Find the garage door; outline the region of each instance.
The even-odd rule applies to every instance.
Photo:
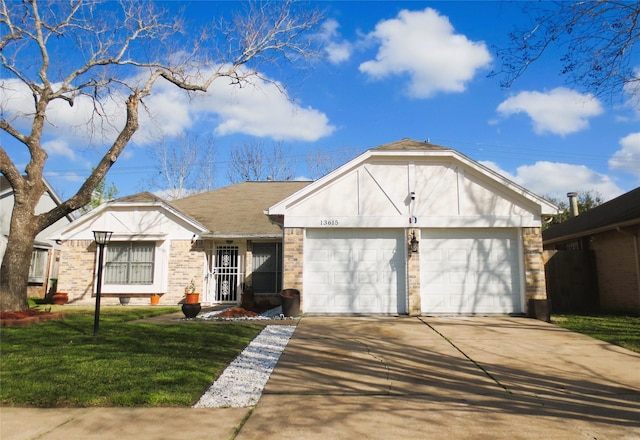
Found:
[[[513,229],[422,229],[420,246],[421,284],[421,311],[426,314],[522,313],[520,263],[517,230]]]
[[[389,314],[404,313],[406,300],[405,291],[405,256],[402,230],[322,229],[311,229],[306,232],[304,248],[304,266],[303,311],[307,313],[382,313]]]

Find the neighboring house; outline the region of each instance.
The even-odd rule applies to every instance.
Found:
[[[549,255],[546,265],[548,276],[548,294],[552,302],[553,310],[559,312],[604,311],[640,314],[640,253],[639,246],[640,224],[640,187],[633,190],[566,221],[551,227],[543,232],[544,247]]]
[[[276,299],[281,288],[299,289],[303,313],[360,314],[527,314],[530,301],[546,301],[541,231],[542,216],[557,214],[557,207],[454,150],[408,139],[369,150],[316,182],[248,182],[166,203],[147,193],[111,202],[80,219],[60,235],[64,247],[60,286],[77,299],[89,300],[95,290],[94,272],[96,257],[91,230],[114,230],[112,242],[107,248],[106,276],[103,291],[113,295],[163,293],[161,303],[174,304],[182,299],[184,287],[193,277],[205,303],[238,303],[241,289],[252,289],[257,297]],[[129,279],[129,284],[117,284],[125,267],[124,254],[128,265],[145,264],[145,279]]]
[[[36,237],[33,250],[29,275],[28,297],[44,297],[51,285],[51,280],[57,278],[59,254],[59,247],[55,241],[47,238],[55,231],[71,223],[74,219],[74,215],[68,215],[39,233]],[[4,255],[10,230],[10,225],[14,202],[14,191],[4,176],[0,174],[0,264]],[[36,214],[47,212],[60,204],[61,200],[46,180],[43,179],[47,190],[42,196],[36,207]]]

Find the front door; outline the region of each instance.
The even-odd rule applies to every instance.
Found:
[[[238,246],[218,246],[216,250],[215,264],[213,272],[216,281],[215,300],[216,303],[237,303],[238,299],[240,275],[241,271],[239,253]]]

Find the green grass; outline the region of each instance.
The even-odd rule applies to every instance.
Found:
[[[640,318],[629,316],[603,315],[553,315],[552,322],[558,326],[602,340],[625,348],[640,353]]]
[[[113,406],[189,406],[195,402],[231,360],[235,358],[261,330],[262,326],[243,323],[215,324],[195,323],[175,324],[157,324],[130,322],[144,317],[179,311],[178,307],[102,307],[99,334],[93,338],[93,308],[67,307],[61,309],[68,313],[64,320],[44,322],[26,327],[0,327],[0,401],[2,405],[13,406],[60,407]],[[54,306],[51,311],[61,310]]]

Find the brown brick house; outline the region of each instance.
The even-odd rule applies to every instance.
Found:
[[[640,187],[633,190],[564,222],[553,226],[543,232],[544,247],[550,255],[546,267],[548,278],[548,295],[551,299],[553,309],[559,312],[602,311],[640,314],[640,253],[639,246],[640,224]]]

